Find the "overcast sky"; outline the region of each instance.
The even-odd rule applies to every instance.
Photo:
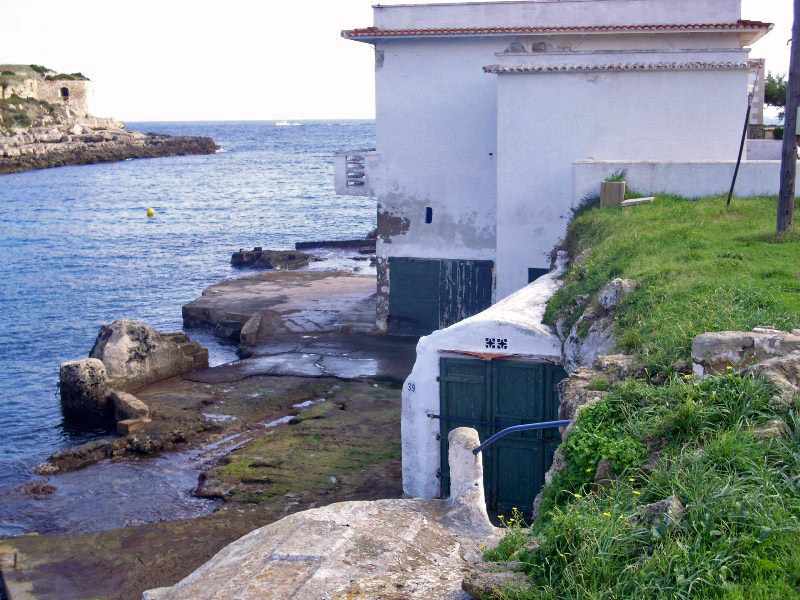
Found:
[[[370,25],[372,0],[277,0],[139,0],[128,3],[105,0],[0,0],[0,63],[38,63],[62,72],[82,71],[96,83],[92,113],[127,120],[219,120],[372,118],[374,114],[372,46],[342,39],[339,30]],[[787,72],[792,11],[792,0],[742,0],[743,18],[777,23],[774,31],[754,46],[752,57],[766,57],[769,71]],[[424,3],[420,0],[403,0],[407,3]]]

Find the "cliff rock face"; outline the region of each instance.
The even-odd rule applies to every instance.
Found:
[[[205,137],[171,136],[139,133],[116,128],[99,130],[76,123],[64,130],[58,127],[36,127],[12,136],[0,136],[0,174],[4,174],[60,166],[119,161],[131,158],[149,158],[195,154],[213,154],[218,148],[211,138]]]
[[[138,158],[214,153],[218,148],[211,138],[145,134],[123,130],[123,123],[113,119],[93,117],[89,114],[87,101],[89,81],[81,73],[61,74],[36,65],[0,65],[0,174],[67,165],[87,164]]]

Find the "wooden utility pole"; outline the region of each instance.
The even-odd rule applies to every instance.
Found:
[[[794,19],[792,31],[790,66],[787,87],[787,98],[785,110],[785,122],[782,152],[781,180],[778,206],[777,227],[777,234],[780,235],[791,230],[793,226],[797,153],[797,142],[796,138],[798,115],[798,107],[800,107],[800,0],[794,0]]]

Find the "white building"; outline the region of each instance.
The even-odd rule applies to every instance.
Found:
[[[674,191],[696,195],[721,192],[729,186],[744,124],[748,89],[748,46],[771,30],[771,24],[741,20],[740,0],[532,0],[515,2],[374,6],[374,26],[342,32],[345,38],[375,45],[376,150],[341,152],[337,157],[337,192],[378,197],[378,325],[396,334],[426,334],[477,313],[527,284],[550,268],[549,252],[562,236],[573,207],[588,193],[598,192],[601,179],[621,167],[627,170],[630,184],[643,192]],[[743,167],[739,194],[777,188],[777,164]],[[775,170],[775,183],[761,181],[762,173]]]
[[[478,429],[482,440],[509,425],[554,420],[559,410],[555,383],[563,377],[560,340],[540,321],[547,299],[558,286],[558,270],[544,277],[552,263],[550,253],[564,234],[572,210],[587,196],[596,195],[605,176],[624,169],[629,186],[645,193],[676,193],[690,197],[722,193],[729,188],[745,123],[749,82],[757,99],[750,123],[758,125],[763,64],[749,60],[748,46],[771,30],[771,24],[741,20],[740,0],[531,0],[515,2],[374,6],[374,26],[342,32],[343,37],[375,45],[376,149],[340,152],[335,159],[337,193],[378,197],[378,325],[393,334],[424,335],[417,347],[417,361],[404,386],[402,425],[404,491],[411,496],[430,497],[448,493],[449,473],[443,443],[450,428],[466,425]],[[494,510],[530,509],[560,438],[551,429],[511,434],[482,453],[487,503]],[[779,161],[753,160],[742,164],[736,191],[742,196],[777,193]],[[760,139],[748,153],[752,158],[771,157],[775,145]]]

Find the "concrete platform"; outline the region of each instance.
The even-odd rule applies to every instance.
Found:
[[[227,281],[210,286],[204,290],[202,296],[183,307],[184,327],[211,326],[217,335],[253,346],[272,336],[288,333],[316,333],[335,332],[368,333],[375,331],[375,303],[376,281],[374,276],[339,272],[305,271],[275,271]]]
[[[183,379],[205,383],[223,383],[257,375],[271,375],[313,377],[333,377],[350,380],[369,379],[393,381],[401,384],[412,370],[416,356],[417,338],[343,333],[321,333],[316,335],[300,334],[285,334],[273,336],[259,344],[250,357],[187,375]]]

